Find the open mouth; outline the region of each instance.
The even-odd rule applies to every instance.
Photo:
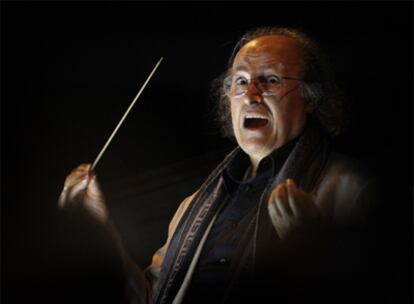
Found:
[[[259,115],[246,115],[245,119],[244,117],[244,122],[243,126],[248,129],[254,129],[262,127],[268,124],[268,120],[266,117]]]

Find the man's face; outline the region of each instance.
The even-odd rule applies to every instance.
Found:
[[[302,57],[298,45],[293,39],[284,36],[272,35],[257,38],[246,44],[237,54],[233,62],[232,71],[233,79],[246,79],[250,82],[244,95],[230,98],[232,122],[235,136],[239,145],[250,157],[254,161],[259,161],[284,144],[300,134],[306,121],[306,107],[301,92],[300,81],[289,79],[281,79],[282,76],[299,79],[303,78],[303,66]],[[256,80],[264,77],[271,79],[272,74],[282,80],[276,91],[270,96],[263,94],[255,84]]]

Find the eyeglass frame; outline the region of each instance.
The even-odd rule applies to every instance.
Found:
[[[245,95],[249,88],[249,86],[253,79],[253,82],[255,86],[259,91],[261,96],[265,97],[266,96],[273,96],[278,92],[270,92],[262,89],[263,82],[260,82],[259,78],[263,77],[267,78],[268,77],[275,76],[279,78],[280,80],[284,79],[289,80],[294,80],[302,82],[304,81],[303,79],[293,78],[294,77],[281,76],[272,74],[272,75],[267,76],[263,75],[260,75],[249,80],[246,88],[242,93],[231,95],[227,92],[230,90],[226,90],[226,80],[232,77],[234,77],[234,75],[229,75],[224,78],[223,83],[223,90],[225,94],[226,95],[231,98],[239,98]],[[282,81],[279,81],[281,82],[277,85],[282,85]],[[231,84],[230,86],[227,87],[231,87]]]

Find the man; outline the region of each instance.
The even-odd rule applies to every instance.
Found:
[[[209,303],[254,301],[276,293],[275,300],[301,301],[313,296],[320,301],[325,293],[319,284],[330,284],[325,272],[333,267],[337,270],[356,265],[353,260],[340,267],[335,264],[336,242],[344,227],[359,227],[358,223],[362,223],[369,181],[348,159],[331,152],[328,136],[337,134],[342,128],[342,105],[316,44],[300,31],[283,28],[262,28],[246,34],[240,41],[224,78],[219,105],[225,129],[236,138],[238,146],[211,174],[197,192],[182,202],[170,223],[167,242],[154,254],[152,263],[144,272],[130,262],[120,244],[119,249],[130,279],[128,298],[132,301],[162,303]],[[58,204],[63,208],[78,205],[110,231],[113,238],[117,239],[115,231],[111,226],[104,198],[90,165],[81,165],[68,176]],[[332,288],[336,283],[323,287]]]

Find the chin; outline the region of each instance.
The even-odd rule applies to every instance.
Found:
[[[265,144],[264,144],[262,140],[250,140],[243,142],[240,146],[245,153],[254,158],[259,159],[263,158],[270,154],[273,150],[269,145]]]

